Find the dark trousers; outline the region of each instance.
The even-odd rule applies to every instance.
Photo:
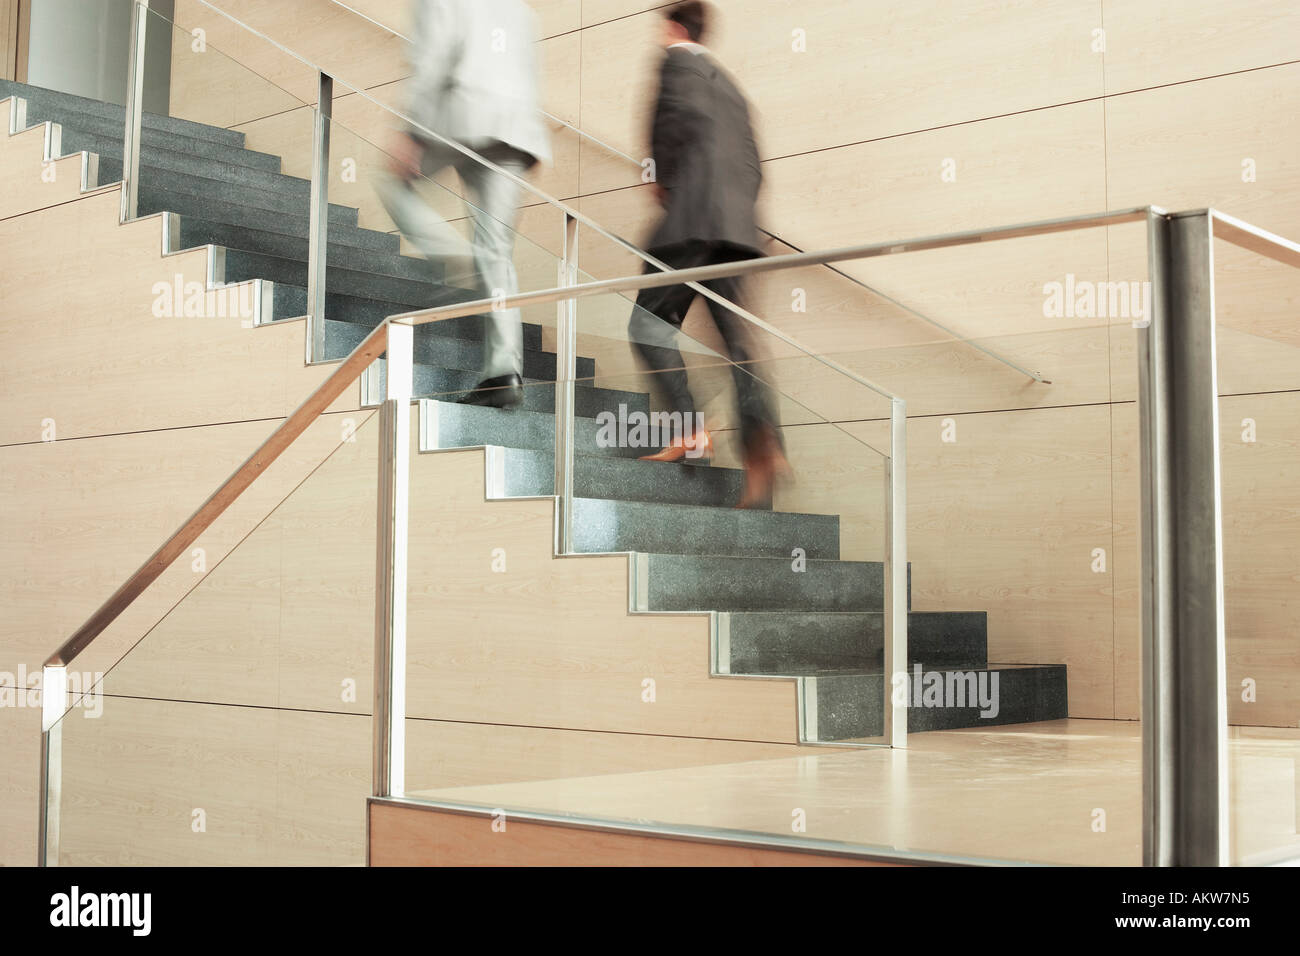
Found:
[[[683,284],[640,290],[628,329],[636,353],[666,393],[673,411],[682,413],[684,422],[694,422],[695,408],[681,354],[674,341],[698,292]],[[768,375],[767,369],[744,365],[760,358],[755,346],[755,332],[748,321],[718,303],[706,298],[710,315],[724,341],[730,359],[739,408],[741,438],[747,448],[753,448],[756,437],[768,427],[779,440],[776,399],[771,389],[755,375]],[[699,242],[651,252],[675,270],[756,257],[754,252]],[[704,281],[702,286],[737,305],[743,304],[743,280],[737,276]],[[660,271],[647,265],[646,273]]]

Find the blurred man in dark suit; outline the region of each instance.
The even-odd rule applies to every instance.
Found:
[[[747,102],[735,83],[701,42],[708,29],[712,8],[693,0],[675,5],[665,12],[662,43],[666,47],[651,132],[657,194],[665,212],[646,247],[651,254],[676,269],[760,257],[754,211],[762,176]],[[649,460],[703,463],[711,459],[712,439],[705,429],[691,426],[697,419],[682,357],[673,340],[697,294],[685,284],[640,291],[629,329],[638,355],[653,373],[688,430]],[[775,400],[771,390],[754,375],[765,371],[743,365],[757,358],[751,329],[745,319],[712,300],[705,300],[732,360],[744,454],[746,481],[739,508],[769,506],[776,476],[789,471],[778,430]],[[740,278],[722,278],[702,283],[706,288],[739,305],[744,291]]]

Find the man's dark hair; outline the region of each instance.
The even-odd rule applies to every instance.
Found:
[[[711,18],[708,5],[700,0],[687,0],[668,9],[665,14],[666,19],[680,24],[686,31],[692,42],[700,42],[702,37],[706,32]]]

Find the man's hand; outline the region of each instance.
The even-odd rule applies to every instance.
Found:
[[[393,138],[388,149],[389,160],[388,165],[390,172],[404,180],[410,181],[420,176],[420,162],[423,149],[420,143],[408,133],[396,133]]]

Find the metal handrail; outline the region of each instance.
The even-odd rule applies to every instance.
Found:
[[[861,279],[827,265],[830,271],[894,306],[931,325],[948,335],[1041,384],[1053,384],[1040,373],[1026,368],[972,339],[967,338],[943,323],[900,301],[895,297],[876,288]],[[641,161],[631,155],[560,117],[542,108],[541,114],[552,122],[565,128],[609,153],[618,157],[639,168],[643,168]],[[411,42],[410,38],[393,28],[339,0],[331,0],[331,2],[407,43]],[[805,251],[787,239],[759,225],[758,232],[799,252]]]
[[[1175,822],[1181,826],[1209,795],[1223,800],[1226,716],[1181,735],[1169,716],[1190,691],[1157,666],[1172,655],[1169,617],[1155,610],[1191,603],[1203,615],[1199,597],[1171,592],[1182,555],[1168,552],[1169,511],[1166,487],[1181,458],[1169,454],[1173,441],[1168,349],[1181,350],[1172,362],[1208,370],[1208,381],[1190,382],[1192,399],[1218,394],[1214,378],[1212,269],[1208,245],[1215,237],[1300,268],[1300,244],[1212,210],[1170,214],[1154,206],[942,235],[592,282],[514,296],[508,306],[680,283],[686,275],[709,278],[964,245],[1147,219],[1153,281],[1159,286],[1152,329],[1139,334],[1139,389],[1143,439],[1143,525],[1163,536],[1160,548],[1143,539],[1144,728],[1144,860],[1150,864],[1225,862],[1226,856],[1222,805],[1213,820],[1191,820],[1187,849],[1166,839]],[[385,319],[132,576],[45,662],[43,672],[39,848],[41,866],[58,853],[62,758],[61,723],[66,707],[67,666],[101,633],[317,419],[351,382],[386,351],[389,359],[388,392],[382,407],[376,607],[376,674],[374,784],[376,797],[400,796],[404,778],[406,545],[408,530],[409,419],[413,365],[413,326],[466,314],[462,304]],[[886,459],[886,541],[884,566],[885,672],[906,661],[906,410],[901,399],[891,399],[891,456]],[[1214,619],[1204,628],[1210,640],[1192,643],[1191,655],[1199,678],[1222,676],[1222,604],[1217,456],[1210,446],[1183,454],[1197,481],[1173,494],[1185,506],[1208,494],[1214,501],[1215,521],[1198,528],[1198,550],[1216,556],[1191,568],[1191,573],[1215,577],[1219,584]],[[1202,224],[1201,251],[1180,250],[1175,265],[1199,262],[1202,276],[1172,278],[1165,273],[1166,244],[1157,225]],[[1208,744],[1218,761],[1181,791],[1157,766],[1195,764]],[[885,738],[891,747],[906,746],[906,706],[893,698],[884,710]],[[1212,327],[1195,333],[1190,344],[1176,344],[1172,320],[1189,318],[1191,308]],[[1221,680],[1215,702],[1206,706],[1224,712]],[[556,503],[567,508],[571,487],[560,493]],[[572,392],[572,370],[563,386]],[[1151,589],[1164,589],[1158,601]]]
[[[406,313],[388,318],[371,332],[285,421],[105,603],[45,662],[45,666],[66,666],[134,600],[191,543],[253,482],[363,370],[386,350],[389,324],[419,325],[482,312],[491,299]],[[801,253],[656,273],[647,273],[517,294],[497,303],[498,308],[513,308],[597,294],[679,284],[688,276],[705,279],[971,244],[1138,221],[1149,215],[1169,215],[1159,207],[1139,207],[1088,215],[848,247],[821,252]],[[1255,242],[1274,243],[1283,251],[1293,251],[1300,266],[1300,246],[1252,227],[1247,234]],[[883,395],[884,390],[828,359],[829,366]],[[1237,241],[1240,221],[1223,219],[1233,224],[1228,241]]]

